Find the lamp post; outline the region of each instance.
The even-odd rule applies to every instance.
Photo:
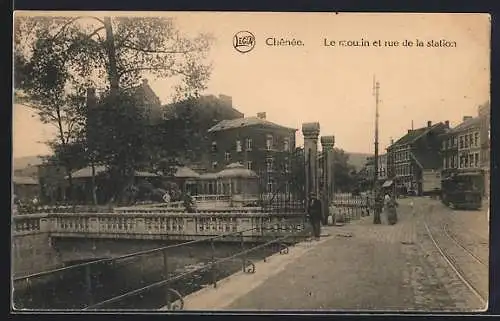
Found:
[[[379,128],[378,127],[379,115],[378,111],[379,99],[379,90],[380,86],[378,81],[376,81],[374,76],[374,82],[373,87],[375,99],[375,128],[374,151],[374,178],[373,187],[375,198],[375,202],[374,219],[373,224],[381,224],[381,219],[380,214],[381,216],[380,210],[381,211],[378,182],[378,137],[379,133],[378,132]]]

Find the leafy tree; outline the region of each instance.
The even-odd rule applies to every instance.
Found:
[[[26,93],[26,100],[38,109],[42,121],[57,123],[60,130],[60,142],[63,146],[67,145],[73,123],[81,124],[82,109],[75,107],[75,102],[84,100],[86,87],[93,86],[106,92],[103,105],[114,106],[113,111],[118,113],[118,106],[125,101],[131,102],[129,97],[118,97],[124,94],[124,90],[131,88],[145,75],[156,77],[175,77],[179,84],[174,89],[174,98],[178,100],[195,96],[205,88],[212,67],[206,61],[212,38],[207,35],[200,35],[191,39],[182,35],[176,27],[173,18],[143,17],[108,17],[84,16],[68,17],[15,15],[15,85]],[[137,116],[129,105],[114,119],[109,112],[93,128],[114,127],[109,130],[120,137],[113,145],[109,140],[109,136],[98,135],[106,141],[99,143],[98,151],[100,159],[112,165],[118,174],[126,175],[130,174],[130,168],[138,158],[137,151],[142,150],[141,145],[134,145],[143,142],[143,136],[119,135],[117,126],[127,123],[127,118]],[[135,151],[130,157],[124,154]],[[67,165],[70,173],[71,166]]]
[[[336,191],[350,191],[354,184],[356,180],[353,171],[355,170],[354,166],[349,164],[349,155],[345,153],[343,149],[338,148],[334,148],[333,155],[333,167],[334,187]]]

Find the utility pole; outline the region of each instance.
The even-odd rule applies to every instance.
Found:
[[[378,151],[379,127],[378,129],[379,115],[378,109],[379,101],[379,92],[380,86],[378,80],[377,82],[374,75],[373,82],[373,93],[375,97],[375,128],[374,151],[374,177],[373,188],[375,195],[375,202],[374,219],[373,224],[381,224],[380,209],[381,207],[379,203],[380,202],[379,198],[378,179],[378,162],[379,164],[378,155]]]

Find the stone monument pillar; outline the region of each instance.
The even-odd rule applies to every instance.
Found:
[[[304,138],[304,140],[305,172],[306,184],[305,188],[307,205],[309,198],[309,193],[314,192],[318,197],[319,193],[319,187],[317,174],[318,170],[318,159],[317,155],[318,143],[318,138],[320,130],[320,126],[318,122],[312,123],[304,123],[302,126],[302,131]]]
[[[334,136],[321,136],[321,142],[322,148],[325,159],[323,172],[324,174],[324,182],[326,182],[323,188],[323,192],[327,199],[329,205],[333,197],[333,189],[334,185],[333,178],[333,149],[335,140]]]

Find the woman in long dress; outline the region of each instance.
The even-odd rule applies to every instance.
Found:
[[[398,204],[396,201],[394,196],[390,196],[387,193],[384,199],[384,211],[389,225],[393,225],[397,223],[397,213],[396,206],[397,208]]]

